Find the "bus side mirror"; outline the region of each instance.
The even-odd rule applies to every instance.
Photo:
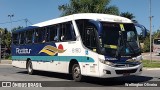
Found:
[[[147,34],[147,30],[143,25],[136,23],[134,23],[135,26],[137,30],[137,32],[142,31],[140,32],[142,33],[138,34],[142,36],[142,38],[146,38]]]
[[[147,34],[147,29],[146,28],[142,30],[142,37],[145,38],[146,38]]]

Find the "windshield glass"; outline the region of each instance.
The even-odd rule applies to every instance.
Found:
[[[133,54],[140,51],[140,50],[137,37],[137,33],[135,28],[133,24],[125,24],[113,23],[101,22],[102,26],[102,32],[100,41],[101,43],[101,47],[105,49],[105,54],[110,54],[108,55],[115,56],[117,54],[117,50],[119,50],[121,54],[125,55],[128,54]]]

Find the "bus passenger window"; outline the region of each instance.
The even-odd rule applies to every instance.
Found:
[[[25,32],[21,32],[23,33],[20,33],[20,44],[25,44]]]
[[[35,30],[34,35],[34,43],[38,43],[38,37],[39,35],[38,30]]]
[[[41,43],[45,42],[45,28],[39,28],[35,30],[35,36],[34,34],[35,38],[35,43]]]
[[[19,37],[18,33],[14,34],[13,35],[13,39],[12,43],[15,44],[19,44]]]
[[[50,25],[47,29],[48,36],[47,41],[58,41],[57,32],[57,26],[55,25],[51,26]]]
[[[61,26],[60,29],[60,40],[63,41],[75,41],[76,37],[75,39],[75,33],[73,28],[73,24],[72,26],[71,22],[69,22],[59,25]]]
[[[87,21],[89,20],[78,20],[76,21],[81,37],[82,41],[85,46],[86,47],[91,50],[95,52],[97,52],[97,42],[98,42],[96,38],[96,36],[97,30],[95,25],[89,22]]]
[[[26,43],[32,43],[32,41],[33,31],[27,31],[26,34]]]

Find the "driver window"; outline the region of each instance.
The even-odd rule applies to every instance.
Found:
[[[77,20],[77,22],[76,20],[77,24],[81,37],[83,44],[89,49],[95,52],[97,52],[97,46],[96,33],[97,31],[96,26],[91,23],[87,20]]]

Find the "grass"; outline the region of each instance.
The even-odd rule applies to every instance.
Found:
[[[143,66],[143,67],[150,68],[160,68],[160,61],[151,60],[153,61],[151,63],[150,60],[142,60]]]

